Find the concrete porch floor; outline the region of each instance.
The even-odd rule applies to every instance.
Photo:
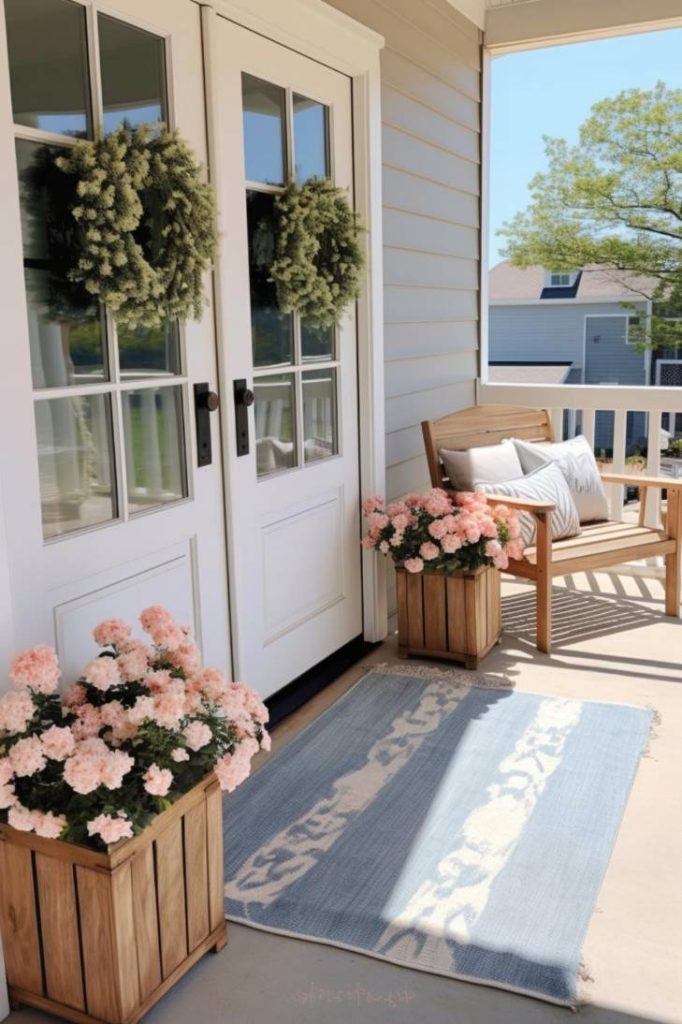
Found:
[[[649,1021],[682,1024],[682,648],[682,623],[662,616],[663,592],[661,581],[638,569],[579,575],[563,581],[555,587],[553,657],[538,654],[533,645],[534,591],[527,583],[504,580],[505,637],[481,667],[489,675],[509,678],[518,689],[571,697],[650,705],[661,715],[649,753],[642,760],[584,946],[584,959],[589,976],[579,1016],[587,1024],[632,1024]],[[191,1021],[213,1024],[305,1024],[417,1022],[424,1024],[556,1024],[570,1021],[569,1011],[518,995],[417,972],[345,951],[231,925],[229,946],[219,955],[208,954],[145,1018],[146,1024],[176,1024]],[[393,637],[283,723],[274,733],[274,752],[351,686],[372,663],[397,660]],[[10,1015],[9,1024],[40,1024],[53,1018],[28,1009]]]

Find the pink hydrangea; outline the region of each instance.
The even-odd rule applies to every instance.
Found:
[[[244,703],[247,711],[259,724],[266,724],[269,720],[269,711],[267,707],[255,691],[247,686],[244,695]]]
[[[93,635],[95,642],[99,646],[104,647],[111,646],[119,648],[128,641],[131,635],[131,630],[130,626],[120,619],[112,618],[100,622],[93,630]]]
[[[440,540],[447,534],[448,530],[446,525],[444,519],[436,519],[429,525],[428,530],[429,534],[436,540]]]
[[[14,686],[18,688],[25,687],[31,690],[45,694],[52,694],[57,690],[61,674],[56,653],[53,648],[45,645],[39,645],[21,652],[14,657],[10,665],[9,677]]]
[[[173,773],[168,769],[162,769],[156,764],[152,764],[143,777],[145,790],[151,795],[159,797],[164,797],[168,794],[173,782]]]
[[[87,691],[81,683],[75,682],[67,686],[63,694],[63,704],[71,708],[85,703],[87,696]]]
[[[37,835],[46,838],[55,839],[59,838],[67,824],[67,818],[63,815],[56,815],[51,812],[34,811],[33,814],[33,828]]]
[[[435,544],[431,542],[425,542],[420,545],[419,554],[424,561],[431,561],[439,557],[440,551],[439,547]]]
[[[183,735],[187,745],[192,751],[198,751],[209,743],[212,738],[212,733],[210,728],[206,723],[199,721],[193,721],[186,726],[183,730]]]
[[[35,812],[25,807],[17,800],[9,809],[8,814],[8,824],[19,831],[30,832],[34,830],[35,820]]]
[[[219,780],[221,788],[230,793],[249,776],[251,767],[251,759],[259,748],[258,741],[248,738],[240,743],[234,754],[226,754],[220,758],[215,766],[215,773]]]
[[[160,606],[151,606],[142,611],[140,621],[143,629],[150,635],[153,642],[157,648],[167,651],[174,651],[186,641],[186,635],[183,629],[177,625],[171,613],[166,609]]]
[[[220,669],[214,668],[206,668],[198,678],[198,682],[205,697],[210,701],[219,701],[227,690],[228,685],[224,674]]]
[[[0,759],[0,786],[9,783],[12,779],[14,774],[14,770],[8,757],[4,757]]]
[[[75,740],[72,732],[70,728],[53,725],[41,734],[41,739],[43,751],[47,758],[58,761],[63,761],[73,753],[75,748]]]
[[[455,534],[449,533],[443,539],[441,543],[444,553],[449,554],[454,554],[461,548],[462,544],[461,538]]]
[[[9,783],[5,784],[0,784],[0,810],[6,810],[14,805],[17,800],[15,793],[14,786]]]
[[[158,627],[170,624],[174,624],[175,620],[170,612],[162,606],[154,605],[146,608],[140,613],[139,620],[144,631],[150,633]]]
[[[87,664],[83,672],[83,677],[85,681],[93,686],[100,691],[105,692],[121,683],[121,677],[117,660],[116,658],[106,656],[95,659]]]
[[[182,681],[174,681],[167,690],[157,693],[153,698],[153,719],[159,726],[171,730],[177,729],[184,715],[185,693]]]
[[[143,645],[123,653],[119,654],[117,660],[117,666],[121,679],[125,682],[131,682],[144,679],[148,672],[147,652]]]
[[[90,836],[99,836],[106,845],[110,845],[124,838],[130,838],[133,834],[132,825],[125,814],[119,812],[116,816],[101,814],[87,823],[87,831]]]
[[[409,573],[415,574],[423,571],[424,565],[422,558],[416,557],[405,559],[404,566]]]
[[[190,756],[188,752],[185,748],[179,747],[175,747],[171,752],[171,758],[174,762],[179,763],[185,762],[189,760]]]
[[[169,659],[174,666],[189,676],[199,671],[201,667],[201,655],[198,646],[192,641],[186,641],[178,647],[169,651]]]
[[[102,780],[102,762],[110,753],[109,749],[103,741],[95,736],[80,743],[77,747],[76,751],[65,763],[63,772],[65,781],[73,790],[81,795],[86,795],[98,788]]]
[[[435,488],[425,495],[422,502],[424,509],[431,515],[435,517],[440,516],[444,516],[452,511],[452,504],[451,500],[445,491],[439,488]]]
[[[8,756],[16,777],[30,777],[43,770],[47,764],[40,738],[36,736],[31,736],[20,740],[11,747]]]
[[[365,515],[370,515],[378,509],[382,508],[384,504],[384,499],[380,496],[370,496],[364,500],[362,504],[362,508]]]
[[[92,737],[96,737],[102,727],[101,713],[100,709],[89,703],[78,706],[74,709],[77,716],[76,721],[71,725],[71,729],[76,740],[86,740]]]
[[[271,735],[266,731],[264,729],[261,737],[260,748],[266,751],[271,751]]]
[[[123,782],[123,778],[133,767],[135,762],[133,757],[123,751],[117,750],[110,750],[106,755],[102,757],[99,764],[100,772],[100,783],[110,790],[114,790],[120,788]]]
[[[24,732],[33,717],[35,708],[30,693],[23,691],[14,691],[4,694],[0,699],[0,732],[15,734]]]
[[[137,726],[141,725],[145,720],[153,718],[154,712],[154,701],[152,697],[148,696],[139,696],[133,707],[128,710],[128,718],[131,723]]]

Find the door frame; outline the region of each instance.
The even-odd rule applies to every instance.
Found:
[[[217,18],[222,17],[350,77],[352,84],[353,156],[356,210],[365,229],[361,237],[365,260],[362,291],[357,303],[358,393],[358,425],[361,498],[385,491],[385,452],[382,237],[380,52],[385,40],[377,33],[319,0],[207,0],[201,3],[208,147],[210,177],[220,198],[223,173],[218,160],[221,131],[218,100]],[[232,405],[232,386],[221,353],[227,349],[225,308],[219,287],[219,252],[214,275],[216,329],[220,386],[223,397],[222,429],[228,557],[228,581],[231,615],[239,598],[233,573],[234,509],[239,498],[229,487],[229,461],[237,443]],[[387,636],[387,604],[385,566],[372,552],[362,551],[363,634],[366,641],[375,642]],[[238,643],[237,629],[231,629],[233,645]],[[358,509],[358,547],[360,551],[360,513]],[[239,663],[238,652],[233,649],[233,661]],[[219,231],[223,213],[218,205]]]

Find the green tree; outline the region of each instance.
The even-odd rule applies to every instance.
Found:
[[[625,274],[634,299],[644,297],[654,301],[654,313],[648,326],[642,319],[638,343],[656,348],[682,345],[682,324],[669,318],[682,315],[682,89],[669,89],[660,81],[652,91],[632,89],[596,103],[580,129],[578,144],[570,147],[564,139],[544,137],[548,169],[535,175],[529,185],[532,202],[498,232],[508,240],[503,254],[515,265],[523,267],[539,264],[556,271],[570,271],[596,264]]]

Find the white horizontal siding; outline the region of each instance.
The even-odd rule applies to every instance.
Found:
[[[428,472],[421,439],[420,421],[438,417],[474,403],[478,360],[478,294],[480,155],[480,32],[444,0],[331,0],[332,5],[381,33],[387,42],[381,56],[382,86],[383,232],[384,242],[387,495],[392,498],[428,485]]]

